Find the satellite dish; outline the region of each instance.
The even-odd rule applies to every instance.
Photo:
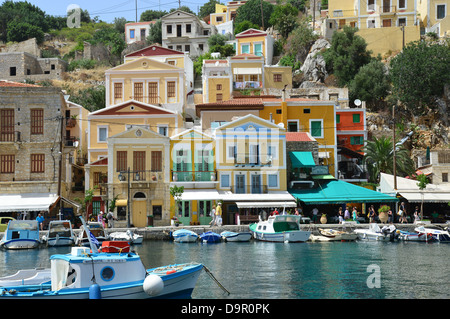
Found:
[[[360,106],[362,104],[361,100],[357,99],[354,101],[354,103],[356,106]]]

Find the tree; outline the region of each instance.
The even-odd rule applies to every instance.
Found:
[[[296,8],[300,11],[304,13],[305,13],[306,8],[306,4],[305,6],[306,1],[304,0],[289,0],[286,2],[292,5],[292,6]]]
[[[166,11],[152,10],[147,10],[143,12],[142,13],[140,17],[140,22],[144,22],[151,21],[159,19],[168,13]]]
[[[338,85],[342,87],[350,83],[362,66],[368,64],[371,60],[371,51],[367,51],[367,44],[365,40],[356,34],[359,29],[344,26],[343,32],[336,32],[333,34],[330,48],[326,50],[323,54],[329,73],[333,73],[337,79]]]
[[[235,24],[238,24],[243,21],[249,21],[252,23],[264,28],[265,29],[271,26],[269,22],[270,17],[274,9],[274,5],[268,2],[260,0],[248,0],[245,4],[238,8],[236,12]],[[261,17],[263,12],[263,18]]]
[[[374,183],[379,183],[379,176],[381,172],[389,174],[393,174],[393,145],[391,137],[381,136],[380,138],[374,137],[371,141],[367,141],[367,145],[361,149],[366,153],[365,158],[369,173],[369,180]],[[402,145],[396,152],[396,171],[399,176],[407,176],[414,172],[414,164],[407,151]]]
[[[122,17],[118,17],[114,18],[114,27],[118,32],[123,33],[125,32],[125,25],[127,22],[126,18]]]
[[[437,99],[442,97],[444,92],[444,86],[450,82],[450,49],[443,45],[421,41],[410,43],[406,46],[403,51],[392,59],[390,65],[390,75],[393,87],[392,89],[394,97],[404,104],[413,114],[420,115],[428,112],[428,109],[437,109]]]
[[[150,45],[155,43],[162,44],[162,23],[160,19],[156,21],[150,29],[149,34],[146,39],[146,43]]]
[[[13,21],[8,24],[7,33],[7,40],[14,42],[20,42],[26,40],[30,38],[36,38],[37,43],[42,43],[44,38],[44,33],[41,28],[30,24],[26,22]]]
[[[290,55],[294,56],[296,61],[300,61],[301,63],[305,60],[311,46],[319,37],[313,32],[312,28],[308,24],[308,22],[305,18],[299,21],[298,25],[289,35],[284,46],[284,50],[286,55]]]
[[[210,0],[202,6],[200,7],[198,16],[202,19],[205,17],[209,16],[211,13],[215,13],[215,8],[216,4],[218,4],[222,5],[223,4],[219,1],[215,0]]]
[[[429,182],[429,181],[426,175],[422,173],[423,174],[418,175],[417,178],[418,182],[417,185],[419,188],[421,192],[421,196],[422,198],[421,205],[420,218],[422,221],[423,217],[423,202],[424,200],[423,191],[426,187]]]
[[[369,63],[361,67],[356,75],[349,85],[349,93],[350,101],[354,101],[356,99],[366,101],[368,110],[375,111],[381,109],[384,104],[384,100],[388,95],[390,91],[390,83],[388,77],[386,68],[382,62],[378,60],[374,60]]]
[[[98,30],[94,33],[93,37],[89,42],[94,45],[99,44],[103,44],[107,50],[109,54],[109,63],[113,66],[117,64],[118,59],[120,63],[121,55],[122,51],[125,49],[126,45],[124,38],[124,34],[119,33],[117,30],[110,26],[103,26]]]
[[[269,22],[271,24],[279,31],[283,38],[287,38],[290,32],[298,26],[297,22],[297,18],[299,10],[290,4],[288,3],[284,5],[279,5],[275,7],[275,9],[271,15]]]
[[[176,203],[176,207],[174,213],[175,214],[178,209],[180,200],[181,200],[181,197],[184,191],[184,186],[179,186],[181,187],[176,186],[172,186],[169,190],[171,195],[174,199]]]
[[[175,8],[170,9],[169,13],[173,12],[177,10],[179,10],[195,15],[195,13],[187,6],[182,6],[180,7],[175,9]]]
[[[259,25],[253,23],[249,21],[246,20],[234,25],[236,26],[235,27],[234,32],[235,35],[240,33],[246,30],[251,29],[259,29]]]

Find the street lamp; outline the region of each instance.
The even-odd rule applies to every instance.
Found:
[[[126,173],[127,171],[127,188],[128,192],[127,199],[127,228],[129,228],[131,227],[130,218],[131,211],[130,210],[130,186],[131,188],[130,181],[130,169],[128,166]],[[120,181],[124,181],[124,177],[121,172],[120,171],[118,177]]]

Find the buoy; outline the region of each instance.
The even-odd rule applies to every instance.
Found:
[[[101,299],[101,289],[99,285],[95,283],[89,287],[89,299]]]
[[[162,279],[158,275],[152,274],[145,278],[143,285],[143,289],[147,294],[151,296],[155,296],[159,294],[163,291],[164,287],[164,283]]]

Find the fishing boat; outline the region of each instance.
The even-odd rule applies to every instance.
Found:
[[[221,237],[227,242],[245,242],[250,241],[251,237],[252,239],[252,234],[249,232],[236,232],[228,231],[224,231],[220,233]]]
[[[209,232],[205,232],[199,235],[200,240],[204,243],[217,243],[221,241],[221,235],[218,234],[211,231],[207,231]]]
[[[267,220],[252,224],[249,227],[255,239],[263,241],[278,242],[306,242],[310,238],[311,232],[302,230],[300,228],[300,216],[296,215],[276,215],[274,216],[270,216]]]
[[[371,223],[368,229],[357,229],[354,231],[357,235],[359,240],[380,241],[394,241],[399,240],[400,235],[400,231],[393,225],[385,226],[381,228],[375,223]]]
[[[433,238],[431,233],[421,232],[412,232],[404,231],[400,230],[400,239],[406,241],[412,241],[429,242],[433,241]]]
[[[109,299],[178,298],[190,298],[203,265],[198,263],[175,264],[146,270],[140,258],[137,254],[129,252],[123,253],[99,253],[89,233],[89,228],[84,225],[88,235],[90,247],[72,247],[71,253],[54,255],[50,257],[51,267],[51,278],[50,282],[37,285],[24,285],[0,287],[0,298],[21,299],[98,299],[102,298]]]
[[[109,234],[110,239],[114,241],[126,241],[130,243],[132,245],[138,244],[142,244],[143,242],[143,235],[141,235],[137,234],[130,230],[125,231],[127,232],[114,232]]]
[[[17,271],[15,274],[6,276],[0,278],[0,287],[10,286],[31,285],[39,285],[43,283],[51,281],[51,272],[50,268],[35,268],[33,269],[25,269]]]
[[[43,236],[43,241],[49,246],[71,246],[75,243],[76,237],[73,232],[72,226],[70,220],[53,220],[55,221],[50,221],[49,226],[48,234]]]
[[[41,242],[40,239],[38,223],[36,220],[11,220],[8,224],[5,234],[0,242],[0,247],[7,249],[30,249],[37,248]]]
[[[442,228],[438,226],[434,226],[428,225],[430,226],[421,226],[417,227],[414,229],[416,232],[420,232],[427,233],[431,234],[433,240],[436,241],[445,243],[449,243],[450,241],[450,235],[448,231],[448,228]]]
[[[187,243],[189,243],[196,242],[199,238],[198,234],[190,230],[184,229],[180,229],[172,233],[172,236],[174,240],[174,242]]]
[[[331,241],[352,241],[356,240],[358,236],[356,233],[352,232],[344,231],[340,230],[328,229],[318,228],[318,231],[320,235],[325,237],[329,239]]]
[[[109,239],[109,237],[106,233],[102,223],[98,222],[88,222],[88,224],[86,225],[81,226],[81,230],[78,237],[77,236],[75,246],[80,246],[89,247],[89,240],[88,233],[85,228],[88,228],[89,232],[93,235],[98,242],[98,246],[102,246],[101,245],[102,242]]]

